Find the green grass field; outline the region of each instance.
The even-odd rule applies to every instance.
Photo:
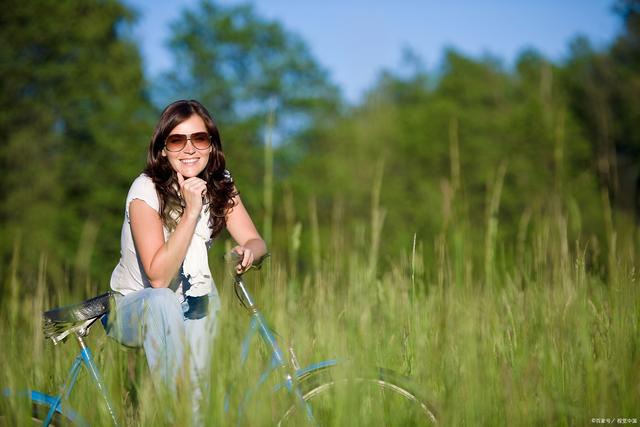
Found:
[[[362,252],[326,251],[314,268],[298,269],[294,280],[286,256],[275,253],[267,267],[246,277],[257,301],[287,345],[293,346],[302,365],[337,356],[351,359],[358,364],[388,367],[411,377],[440,410],[442,426],[591,425],[593,418],[640,420],[640,295],[636,268],[635,233],[617,239],[610,234],[606,269],[594,264],[589,247],[567,242],[561,221],[542,219],[516,251],[507,251],[508,244],[497,240],[476,249],[465,243],[464,232],[452,228],[433,239],[433,251],[424,251],[420,243],[391,259],[381,260],[376,247]],[[42,337],[40,312],[55,305],[77,301],[102,291],[88,283],[85,290],[69,294],[64,286],[48,283],[44,255],[36,285],[25,283],[10,265],[3,284],[0,330],[2,344],[0,385],[14,389],[35,388],[52,393],[63,379],[77,346],[72,340],[56,348]],[[159,395],[152,387],[142,353],[121,348],[97,324],[88,339],[125,425],[186,425],[191,413],[186,393],[173,400]],[[250,365],[241,371],[238,365],[239,347],[249,317],[231,292],[230,283],[215,262],[217,283],[223,301],[210,385],[210,402],[202,411],[207,425],[234,425],[236,416],[223,410],[225,392],[231,384],[230,403],[236,405],[244,386],[252,382],[267,356],[263,345],[253,346]],[[70,401],[94,425],[109,425],[109,418],[86,374],[82,374]],[[281,404],[264,394],[250,411],[248,425],[270,425]],[[3,400],[2,409],[13,425],[23,425],[29,412],[25,402],[19,399]],[[337,408],[333,425],[354,425],[355,402],[346,398]],[[362,425],[397,425],[392,418],[365,421]],[[481,253],[482,265],[472,262]]]

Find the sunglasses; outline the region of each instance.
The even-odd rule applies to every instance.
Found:
[[[211,136],[206,132],[197,132],[189,135],[183,134],[172,134],[167,137],[165,141],[165,147],[167,151],[176,152],[181,151],[186,145],[188,139],[194,147],[199,150],[207,150],[211,145]]]

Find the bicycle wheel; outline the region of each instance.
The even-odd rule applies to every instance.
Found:
[[[298,378],[304,400],[311,406],[315,420],[320,426],[358,426],[392,425],[397,426],[427,426],[436,425],[438,418],[436,410],[408,379],[391,371],[382,369],[364,370],[354,373],[350,370],[331,367],[307,373]],[[291,405],[278,422],[277,426],[305,425],[305,412],[297,405]]]

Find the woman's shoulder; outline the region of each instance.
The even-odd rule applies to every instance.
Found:
[[[148,186],[150,185],[155,187],[155,185],[153,182],[152,178],[143,172],[137,177],[135,179],[132,184],[132,187],[135,186],[145,185]]]
[[[157,211],[159,204],[158,196],[157,194],[155,185],[152,179],[146,174],[142,173],[132,183],[127,196],[127,207],[129,202],[135,199],[140,199],[144,201]]]
[[[130,187],[129,192],[143,191],[144,192],[153,191],[155,194],[155,185],[153,181],[149,176],[142,172],[138,177],[135,178]]]

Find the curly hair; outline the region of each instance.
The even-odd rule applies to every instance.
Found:
[[[212,149],[209,155],[207,167],[197,176],[207,182],[207,193],[205,197],[210,214],[209,225],[211,232],[211,238],[215,238],[224,229],[226,213],[234,206],[233,198],[238,195],[229,172],[225,169],[225,158],[223,153],[219,131],[211,115],[202,104],[194,100],[179,100],[168,105],[162,113],[159,121],[154,130],[149,147],[146,166],[144,173],[151,178],[155,185],[160,202],[160,215],[163,223],[170,231],[174,230],[185,209],[185,205],[178,192],[179,187],[177,175],[167,159],[162,154],[166,138],[175,127],[195,114],[201,117],[211,137]]]

